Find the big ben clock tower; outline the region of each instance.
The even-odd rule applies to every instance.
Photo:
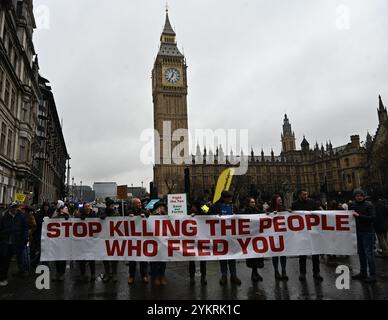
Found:
[[[160,48],[153,67],[152,76],[152,86],[154,110],[154,127],[157,133],[155,136],[155,155],[154,178],[154,185],[157,189],[160,197],[169,193],[179,193],[184,191],[184,172],[185,164],[182,162],[185,156],[188,158],[189,151],[187,138],[183,141],[176,141],[177,137],[173,135],[180,129],[187,130],[188,126],[187,97],[188,92],[187,81],[187,68],[185,58],[178,48],[176,41],[176,35],[172,27],[169,19],[168,10],[166,10],[166,18],[165,25],[160,40]],[[174,151],[182,150],[182,152],[174,153]]]

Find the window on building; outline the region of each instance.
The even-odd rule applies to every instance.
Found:
[[[4,80],[5,73],[4,71],[1,67],[0,69],[0,100],[3,100],[3,96]]]
[[[21,121],[24,122],[28,122],[29,116],[29,104],[25,103],[24,104],[22,110],[21,117]]]
[[[16,93],[14,89],[12,87],[11,93],[10,110],[13,115],[15,115],[16,103]]]
[[[349,167],[350,163],[349,159],[347,158],[346,157],[345,162],[346,167]]]
[[[1,154],[5,154],[6,140],[6,132],[7,130],[6,125],[3,121],[1,128],[1,132],[0,145],[0,150]]]
[[[10,130],[8,130],[7,148],[7,156],[10,158],[12,158],[13,146],[13,132]]]
[[[21,138],[20,141],[19,158],[20,160],[24,162],[27,161],[27,139],[25,138]]]
[[[8,49],[8,47],[9,37],[7,28],[4,28],[4,46],[7,51]]]
[[[6,79],[5,86],[4,101],[6,106],[9,107],[9,103],[10,91],[10,83],[8,79]]]

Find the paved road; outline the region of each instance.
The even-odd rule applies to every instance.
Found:
[[[35,285],[35,279],[32,275],[29,279],[11,279],[8,287],[0,289],[0,300],[15,299],[23,300],[27,299],[50,300],[56,299],[63,300],[148,300],[245,300],[249,299],[260,300],[298,300],[321,299],[325,300],[340,299],[360,300],[369,299],[388,299],[388,260],[377,259],[377,263],[379,276],[377,284],[367,285],[357,281],[351,281],[350,290],[337,290],[335,286],[335,280],[338,275],[335,274],[336,265],[327,263],[326,258],[321,259],[322,274],[325,278],[323,283],[314,283],[311,274],[311,260],[308,261],[309,275],[306,283],[301,283],[298,279],[298,260],[291,257],[288,261],[288,273],[290,278],[289,282],[277,282],[274,278],[271,260],[266,260],[265,268],[260,271],[265,280],[255,286],[250,280],[250,270],[246,268],[244,261],[238,262],[238,274],[243,282],[241,286],[237,287],[229,284],[225,287],[221,287],[218,282],[219,278],[219,268],[217,262],[208,263],[208,284],[205,288],[200,285],[200,277],[198,273],[196,285],[190,286],[188,279],[188,268],[187,263],[169,263],[167,269],[168,285],[164,287],[156,287],[152,284],[146,285],[141,283],[139,278],[131,288],[127,284],[127,268],[124,263],[120,263],[119,270],[119,281],[116,285],[112,283],[104,284],[99,277],[95,284],[83,284],[78,281],[78,268],[68,270],[65,282],[61,284],[51,282],[51,290],[36,290]],[[356,256],[349,259],[339,259],[337,263],[350,266],[354,272],[358,272],[358,264]],[[102,273],[103,269],[102,263],[98,263],[96,271]]]

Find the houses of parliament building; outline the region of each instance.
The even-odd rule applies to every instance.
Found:
[[[281,155],[275,155],[273,151],[269,156],[262,151],[258,155],[252,150],[248,156],[248,171],[245,176],[235,177],[231,187],[241,195],[261,196],[266,198],[273,193],[293,192],[302,188],[317,196],[323,193],[334,197],[349,196],[355,188],[361,187],[374,194],[383,194],[388,192],[388,153],[388,121],[387,110],[379,96],[378,116],[379,122],[377,133],[373,137],[368,133],[364,144],[358,135],[351,136],[348,144],[336,148],[329,142],[324,145],[311,145],[305,136],[299,149],[289,117],[285,115],[281,136],[282,150]],[[157,132],[162,132],[164,121],[170,121],[172,132],[177,129],[188,129],[187,96],[188,92],[186,59],[177,47],[176,35],[171,25],[167,11],[165,25],[161,37],[161,42],[152,73],[152,79],[154,111],[154,127]],[[228,160],[232,155],[225,155],[221,146],[213,152],[205,150],[190,157],[190,162],[181,165],[167,164],[163,158],[163,137],[158,137],[156,143],[160,143],[160,158],[155,160],[153,185],[158,195],[162,196],[168,193],[178,193],[187,191],[188,179],[191,198],[207,194],[211,197],[221,171],[231,166]],[[221,162],[222,157],[227,161]]]

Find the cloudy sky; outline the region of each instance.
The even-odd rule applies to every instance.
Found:
[[[388,44],[387,40],[388,20],[388,1],[384,0],[248,0],[244,1],[220,0],[169,0],[170,18],[177,34],[178,47],[184,51],[187,60],[189,88],[188,104],[190,129],[209,128],[249,129],[249,142],[258,154],[262,146],[268,155],[272,146],[277,154],[281,151],[280,136],[284,113],[288,114],[300,145],[304,134],[311,143],[331,141],[335,147],[349,142],[351,134],[360,134],[362,142],[368,130],[374,135],[377,125],[378,94],[388,103]],[[72,174],[76,180],[90,185],[95,181],[115,181],[121,184],[147,185],[152,179],[152,166],[142,164],[139,155],[144,144],[139,138],[142,131],[153,126],[153,110],[151,90],[151,72],[165,18],[165,1],[161,0],[34,0],[39,28],[35,33],[35,43],[42,75],[50,79],[60,116],[64,121],[64,134],[72,161]]]

